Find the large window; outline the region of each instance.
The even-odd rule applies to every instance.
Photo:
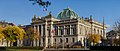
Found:
[[[62,43],[62,39],[60,37],[60,43]]]
[[[56,43],[56,39],[55,37],[55,41]]]
[[[41,25],[39,25],[39,32],[41,35]]]
[[[75,39],[73,37],[72,40],[73,44],[75,41]]]
[[[38,29],[37,25],[35,25],[36,31]]]
[[[66,28],[67,35],[70,35],[70,25],[67,25]]]
[[[52,36],[49,34],[51,34],[50,29],[46,30],[48,31],[48,36]]]
[[[99,30],[97,30],[98,32],[99,35]]]
[[[60,34],[63,35],[64,33],[64,27],[62,26],[60,26]]]
[[[68,38],[66,38],[66,43],[68,43]]]
[[[58,30],[59,30],[57,26],[53,29],[55,29],[55,35],[58,35]]]
[[[94,34],[96,34],[96,29],[94,29]]]

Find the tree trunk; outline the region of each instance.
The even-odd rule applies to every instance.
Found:
[[[31,39],[30,43],[31,41],[31,45],[33,48],[33,41]]]
[[[7,48],[8,46],[8,40],[7,42]]]

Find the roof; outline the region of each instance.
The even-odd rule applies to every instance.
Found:
[[[62,19],[60,20],[69,19],[78,18],[79,17],[72,9],[68,7],[68,8],[62,10],[64,11],[62,11],[57,15],[57,19]]]

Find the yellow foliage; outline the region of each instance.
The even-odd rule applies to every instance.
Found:
[[[4,33],[6,40],[14,42],[18,39],[22,40],[24,38],[25,32],[24,30],[16,26],[9,26],[5,27],[5,28],[2,32]]]
[[[2,33],[3,29],[1,25],[0,27],[0,39],[5,39],[4,38],[4,34]],[[1,43],[1,40],[0,41]]]
[[[98,34],[94,34],[90,36],[89,40],[94,43],[98,43],[101,39],[101,36]]]

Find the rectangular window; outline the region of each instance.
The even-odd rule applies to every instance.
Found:
[[[75,40],[73,37],[72,40],[73,44]]]
[[[66,38],[66,43],[68,43],[68,38]]]
[[[50,28],[48,31],[48,36],[52,36],[50,35],[51,33],[50,32]]]
[[[62,39],[60,37],[60,43],[62,43]]]
[[[55,35],[58,35],[58,27],[56,25],[55,31]]]
[[[56,43],[56,39],[55,37],[55,41]]]
[[[39,25],[39,32],[41,35],[41,25]]]

